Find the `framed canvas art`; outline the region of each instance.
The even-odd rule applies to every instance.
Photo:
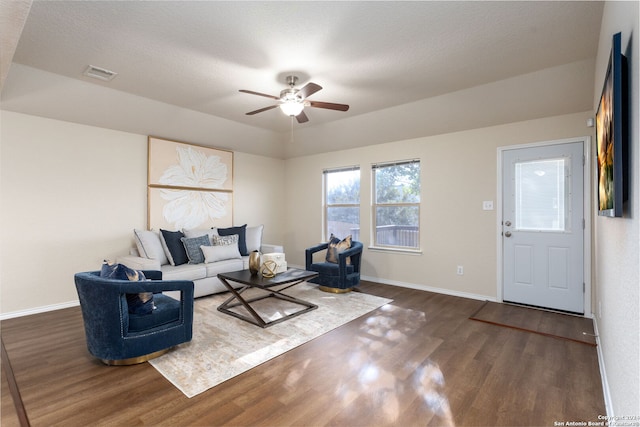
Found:
[[[613,35],[612,47],[602,92],[596,116],[596,127],[598,210],[599,216],[616,217],[623,217],[623,204],[628,198],[628,167],[627,163],[628,153],[628,112],[627,61],[621,50],[621,32]]]
[[[157,229],[175,230],[231,226],[233,222],[232,214],[233,204],[233,152],[148,136],[148,229]]]

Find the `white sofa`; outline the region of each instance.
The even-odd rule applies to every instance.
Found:
[[[222,292],[227,290],[217,277],[217,274],[239,270],[248,269],[249,256],[240,254],[240,250],[230,257],[226,256],[215,256],[198,263],[189,262],[175,266],[165,238],[166,231],[161,232],[141,230],[134,230],[136,247],[132,248],[129,255],[117,257],[116,261],[136,270],[161,270],[163,275],[163,280],[190,280],[194,282],[194,298]],[[250,253],[255,250],[265,253],[283,252],[283,246],[262,243],[263,225],[253,227],[245,227],[246,231],[245,238],[246,248],[245,253]],[[210,239],[218,235],[218,229],[202,229],[198,230],[182,230],[185,238],[193,238],[205,235]]]

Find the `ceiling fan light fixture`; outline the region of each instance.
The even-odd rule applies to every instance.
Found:
[[[341,111],[347,111],[350,105],[315,101],[308,101],[307,98],[322,89],[320,85],[310,82],[300,89],[294,87],[298,79],[296,76],[287,76],[287,82],[290,87],[281,91],[280,96],[276,96],[244,89],[240,89],[239,92],[265,97],[278,101],[275,104],[252,111],[246,113],[246,115],[253,115],[279,107],[284,114],[289,117],[296,117],[298,123],[305,123],[310,121],[303,111],[305,107],[310,107]]]
[[[290,116],[296,116],[300,114],[304,108],[304,103],[293,101],[289,101],[280,104],[279,106],[281,110],[285,115]]]

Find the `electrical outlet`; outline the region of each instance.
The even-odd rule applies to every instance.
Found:
[[[463,266],[459,265],[460,266],[457,266],[456,274],[458,275],[462,275],[464,274],[464,270]]]

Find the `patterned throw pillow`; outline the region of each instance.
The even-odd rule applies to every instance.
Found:
[[[204,263],[205,259],[203,252],[200,248],[202,246],[210,246],[211,243],[207,235],[191,238],[187,238],[183,237],[181,240],[184,246],[187,256],[189,260],[189,264],[197,264]]]
[[[225,236],[238,235],[238,242],[239,250],[242,256],[246,256],[250,254],[247,248],[246,238],[246,234],[247,224],[243,224],[245,225],[226,228],[217,228],[217,233],[221,236]]]
[[[239,236],[237,235],[214,236],[216,235],[212,236],[212,244],[215,246],[222,246],[238,244],[239,242]]]
[[[326,255],[326,261],[332,263],[338,263],[339,259],[338,254],[343,252],[346,250],[351,248],[352,236],[350,235],[341,240],[331,234],[331,237],[330,237]],[[351,262],[350,257],[346,257],[346,264],[350,266]]]
[[[147,280],[142,271],[132,269],[122,264],[116,264],[111,261],[105,260],[101,267],[100,277],[118,280],[141,281]],[[126,294],[129,314],[139,314],[137,315],[151,314],[155,308],[153,298],[153,293],[149,292],[135,294]]]

